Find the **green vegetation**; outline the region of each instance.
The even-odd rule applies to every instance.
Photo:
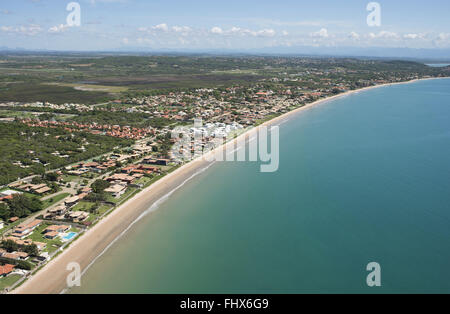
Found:
[[[121,112],[97,111],[91,111],[82,113],[71,120],[73,121],[86,124],[93,123],[102,124],[117,125],[135,127],[142,128],[151,127],[158,128],[162,128],[169,125],[173,123],[173,121],[167,119],[161,118],[152,118],[151,114],[143,113],[130,113],[119,111]]]
[[[52,240],[45,238],[43,232],[50,224],[46,223],[42,223],[39,227],[35,229],[31,235],[28,238],[34,241],[34,242],[38,242],[47,243],[47,247],[43,250],[49,253],[52,253],[58,249],[63,245],[63,243],[59,237],[56,238]]]
[[[75,211],[84,211],[90,213],[96,205],[96,203],[90,202],[80,201],[82,202],[80,202],[74,206],[72,210]]]
[[[43,201],[43,208],[45,209],[57,203],[70,195],[69,193],[63,193],[59,194]]]
[[[6,221],[12,217],[18,217],[20,218],[28,216],[43,209],[43,204],[38,198],[34,197],[29,197],[25,195],[21,194],[22,195],[17,195],[13,198],[9,200],[5,204],[0,203],[0,218]]]
[[[98,135],[82,132],[76,132],[72,133],[60,128],[48,128],[30,127],[20,123],[7,123],[1,125],[2,135],[0,138],[0,147],[2,147],[0,158],[0,185],[6,184],[18,179],[20,177],[25,177],[32,174],[43,174],[47,170],[54,169],[97,156],[113,150],[117,146],[130,146],[134,141],[106,136]]]
[[[37,256],[39,253],[37,246],[35,244],[29,245],[20,245],[15,242],[11,240],[7,240],[1,242],[0,246],[6,250],[6,251],[11,253],[12,252],[20,251],[25,252],[32,256]]]
[[[15,84],[6,84],[6,86],[0,86],[0,101],[34,102],[41,102],[62,103],[66,102],[77,103],[82,103],[93,104],[107,101],[113,99],[106,92],[96,91],[87,91],[77,90],[71,87],[52,85],[41,84],[38,82],[31,81],[31,82]]]
[[[22,278],[22,276],[18,274],[13,274],[3,278],[0,278],[0,291],[10,287],[12,286],[18,281]]]

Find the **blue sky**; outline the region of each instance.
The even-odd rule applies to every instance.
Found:
[[[438,48],[450,48],[450,0],[377,0],[381,8],[381,26],[370,26],[366,23],[369,13],[366,9],[369,0],[317,0],[313,1],[293,0],[239,0],[216,1],[194,0],[77,0],[81,8],[81,26],[69,27],[66,22],[69,12],[65,8],[70,1],[60,0],[15,0],[0,2],[0,46],[12,48],[70,50],[95,50],[147,48],[152,49],[255,49],[269,47],[291,47],[302,46],[325,47],[365,47]]]

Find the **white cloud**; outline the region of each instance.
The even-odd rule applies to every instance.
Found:
[[[211,33],[216,34],[223,34],[223,30],[219,27],[214,27],[211,29]]]
[[[168,32],[169,29],[167,24],[163,23],[152,27],[153,30],[161,31],[166,32]]]
[[[0,27],[0,31],[8,33],[21,34],[21,35],[34,36],[42,32],[42,28],[40,25],[36,25],[32,24],[33,25],[24,26],[24,25],[16,27],[10,26],[2,26]]]
[[[271,29],[264,29],[259,31],[258,30],[255,34],[254,32],[254,36],[263,37],[272,37],[276,35],[276,34],[275,30]]]
[[[55,26],[51,27],[48,31],[50,33],[61,33],[66,31],[70,26],[63,24],[62,24]]]
[[[399,35],[398,34],[394,32],[384,31],[380,31],[380,32],[376,34],[377,33],[371,33],[370,32],[369,37],[373,39],[377,38],[392,39],[398,39],[399,37]]]
[[[448,33],[441,33],[439,34],[437,39],[442,41],[446,40],[450,38],[450,34]]]
[[[232,27],[231,29],[227,30],[223,30],[222,28],[218,27],[214,27],[211,29],[211,33],[218,35],[225,35],[229,36],[234,35],[246,36],[261,37],[272,37],[276,35],[276,31],[272,29],[264,29],[255,31],[247,29],[245,29],[237,27]]]
[[[186,26],[173,26],[172,29],[174,32],[179,33],[187,33],[191,31],[192,29],[190,27]]]
[[[318,38],[327,38],[329,37],[328,30],[325,28],[323,28],[318,31],[313,33],[311,33],[311,37]]]
[[[360,39],[360,35],[357,33],[353,31],[349,34],[349,38],[353,39],[354,40],[358,40]]]

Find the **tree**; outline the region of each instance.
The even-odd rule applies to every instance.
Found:
[[[58,175],[56,173],[52,172],[53,173],[48,173],[45,175],[45,179],[49,181],[56,182],[58,179]]]
[[[11,217],[10,215],[10,211],[8,209],[7,205],[3,203],[0,203],[0,218],[4,219],[2,220],[7,220]]]
[[[6,240],[1,243],[1,245],[6,251],[10,252],[10,253],[18,250],[19,249],[19,245],[14,242],[15,241],[10,240]]]
[[[98,193],[99,194],[103,193],[105,189],[107,189],[110,185],[111,184],[107,181],[99,179],[100,180],[96,180],[91,186],[92,189],[94,193]]]
[[[34,197],[28,197],[22,194],[16,195],[11,199],[6,201],[9,207],[11,217],[12,216],[24,217],[31,214],[42,210],[43,206],[42,202],[38,198]]]
[[[35,244],[31,244],[23,247],[22,250],[32,256],[37,256],[39,255],[39,251],[37,246]]]
[[[37,184],[41,184],[43,181],[41,177],[39,176],[35,176],[34,178],[33,176],[31,183],[36,185]]]

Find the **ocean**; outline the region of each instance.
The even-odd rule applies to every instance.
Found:
[[[289,117],[280,126],[280,167],[276,173],[261,173],[258,163],[242,162],[218,162],[176,191],[154,211],[140,220],[90,267],[82,278],[81,287],[73,289],[69,293],[436,293],[450,293],[450,78],[376,88],[329,101]],[[366,282],[367,264],[377,262],[381,268],[381,287],[369,287]]]

